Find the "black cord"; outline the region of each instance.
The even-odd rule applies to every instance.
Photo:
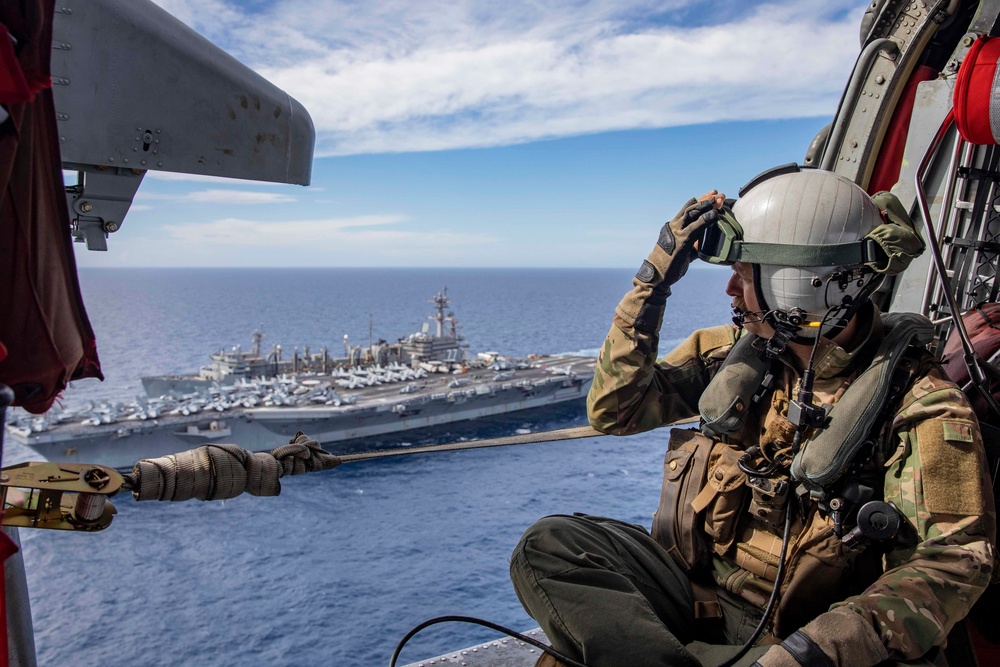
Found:
[[[754,632],[751,636],[736,653],[718,667],[731,667],[738,661],[756,644],[764,630],[773,611],[778,598],[784,574],[787,551],[790,540],[792,517],[792,500],[790,497],[786,505],[785,523],[778,566],[772,591],[763,615]]]
[[[529,644],[554,657],[569,667],[588,667],[582,663],[573,660],[535,639],[500,625],[484,620],[473,617],[461,616],[443,616],[430,619],[421,623],[409,631],[398,643],[390,659],[389,667],[395,667],[399,654],[406,643],[420,631],[430,626],[446,622],[459,622],[479,625],[507,635]]]

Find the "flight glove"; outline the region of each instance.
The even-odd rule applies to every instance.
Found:
[[[663,225],[657,243],[633,279],[633,288],[618,305],[617,314],[626,324],[640,331],[652,334],[657,332],[661,325],[666,299],[670,294],[670,286],[676,283],[685,273],[696,254],[695,243],[701,229],[719,219],[714,207],[717,195],[714,191],[699,200],[691,198],[672,220]]]
[[[879,664],[888,658],[889,654],[875,630],[860,614],[847,607],[838,607],[821,615],[777,645],[769,649],[752,667],[869,667]]]

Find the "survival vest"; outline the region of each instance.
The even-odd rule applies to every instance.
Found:
[[[814,498],[821,499],[854,460],[862,446],[879,421],[890,393],[901,395],[899,384],[900,371],[908,350],[914,346],[922,347],[933,339],[934,325],[925,317],[910,313],[891,313],[882,315],[885,335],[872,362],[847,389],[842,397],[828,413],[826,426],[804,444],[795,455],[791,469],[792,478],[805,486]],[[751,333],[741,337],[700,399],[699,410],[703,421],[702,431],[709,435],[721,436],[735,434],[742,426],[748,412],[745,398],[762,386],[770,363],[762,359],[755,346],[758,337]]]

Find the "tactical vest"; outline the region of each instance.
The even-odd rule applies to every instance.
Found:
[[[902,388],[892,382],[906,375],[899,372],[907,351],[914,346],[923,347],[933,339],[933,323],[925,317],[910,313],[891,313],[883,315],[884,337],[872,362],[850,386],[839,401],[828,412],[826,426],[804,443],[795,456],[791,468],[792,479],[805,487],[813,498],[823,499],[832,485],[855,458],[862,445],[877,424],[890,394],[901,395]],[[759,338],[751,333],[741,337],[699,400],[699,409],[702,420],[702,432],[710,436],[732,435],[740,430],[749,411],[745,396],[751,396],[761,387],[771,363],[760,356],[755,345]]]
[[[880,555],[847,546],[816,503],[826,500],[873,433],[878,434],[897,406],[885,406],[887,399],[899,400],[912,381],[915,370],[912,355],[933,338],[933,325],[926,318],[911,314],[883,314],[884,337],[870,365],[855,379],[828,413],[826,426],[807,439],[794,457],[788,474],[774,478],[749,477],[737,464],[745,449],[722,439],[740,432],[750,410],[751,395],[759,399],[770,365],[757,351],[755,335],[745,334],[734,347],[698,402],[703,422],[699,430],[673,429],[664,465],[664,479],[659,508],[654,515],[652,535],[688,573],[706,572],[713,554],[735,566],[729,579],[716,572],[716,583],[762,606],[767,602],[767,582],[774,581],[781,544],[780,534],[788,495],[795,492],[813,498],[808,514],[795,518],[780,601],[774,623],[775,634],[789,633],[845,595],[860,591],[879,575]],[[786,629],[781,619],[790,619]]]

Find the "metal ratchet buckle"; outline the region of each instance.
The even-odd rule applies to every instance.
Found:
[[[119,491],[124,481],[122,476],[112,468],[91,464],[38,462],[28,462],[0,469],[0,501],[2,505],[2,524],[8,526],[93,532],[102,530],[110,525],[117,509],[106,499]]]

